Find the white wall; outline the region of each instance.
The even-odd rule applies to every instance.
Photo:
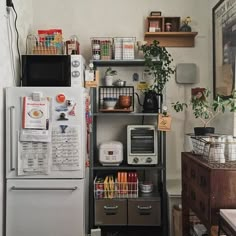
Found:
[[[0,50],[1,54],[0,59],[0,70],[1,74],[0,85],[0,136],[1,134],[0,143],[0,200],[1,204],[0,205],[0,221],[3,222],[3,204],[2,206],[3,195],[4,165],[3,167],[4,153],[4,104],[4,88],[10,86],[14,86],[14,80],[19,78],[18,73],[19,75],[19,64],[17,60],[18,57],[16,49],[16,42],[14,26],[14,22],[15,16],[12,10],[7,15],[6,8],[6,0],[0,0]],[[31,24],[32,16],[31,17],[32,9],[31,0],[19,1],[21,0],[13,0],[16,12],[18,13],[18,17],[17,26],[20,36],[20,48],[24,49],[26,35],[28,34],[28,30]],[[1,223],[0,224],[0,236],[2,233],[3,227]],[[11,26],[11,31],[9,27],[9,21]],[[13,68],[15,68],[16,72],[13,72]],[[16,74],[14,78],[14,73]],[[12,35],[10,32],[12,31]],[[8,42],[12,41],[12,43]]]

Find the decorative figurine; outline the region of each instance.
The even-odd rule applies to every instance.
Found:
[[[180,27],[180,31],[185,32],[191,32],[192,31],[190,25],[189,27],[189,23],[191,23],[191,17],[187,16],[186,18],[182,20],[183,25]]]

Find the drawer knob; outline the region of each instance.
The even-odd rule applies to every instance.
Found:
[[[206,185],[206,178],[203,176],[201,176],[200,179],[200,186],[205,187]]]
[[[139,206],[138,204],[137,208],[140,210],[151,210],[152,208],[152,206]]]
[[[191,191],[191,196],[192,200],[196,200],[196,195],[194,191]]]
[[[144,216],[147,215],[151,215],[151,212],[152,206],[140,206],[138,205],[137,207],[139,210],[140,211],[139,214]]]
[[[117,204],[116,206],[104,206],[104,209],[107,210],[117,210],[118,208]]]
[[[191,176],[194,180],[196,176],[196,175],[195,171],[192,169],[191,170]]]
[[[199,204],[200,205],[200,209],[204,212],[205,212],[205,206],[203,202],[201,200]]]

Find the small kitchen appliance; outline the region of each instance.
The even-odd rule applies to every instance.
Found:
[[[139,96],[136,92],[135,94],[137,95],[139,105],[143,107],[143,112],[146,113],[156,113],[160,111],[162,102],[162,94],[158,94],[154,91],[150,91],[152,90],[145,92],[145,94],[143,104],[141,104]]]
[[[100,144],[99,149],[99,162],[104,166],[118,166],[123,160],[123,145],[121,142],[115,141],[110,141]]]
[[[85,60],[82,55],[78,55],[74,54],[75,55],[22,55],[22,86],[37,86],[60,87],[64,86],[73,87],[83,87],[84,85],[85,64]]]
[[[153,165],[158,164],[157,145],[157,134],[156,127],[153,125],[128,125],[127,128],[127,158],[128,164],[135,165]]]

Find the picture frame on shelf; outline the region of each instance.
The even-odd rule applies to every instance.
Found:
[[[221,0],[212,8],[212,16],[213,38],[213,86],[214,98],[218,95],[227,98],[231,96],[232,91],[235,87],[236,59],[236,14],[235,16],[236,8],[236,1],[226,0]]]

